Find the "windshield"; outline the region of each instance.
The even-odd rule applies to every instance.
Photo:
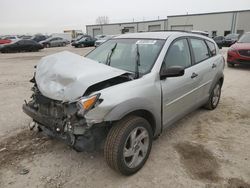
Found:
[[[140,75],[146,74],[146,73],[150,72],[164,44],[165,40],[145,39],[111,39],[105,43],[88,54],[86,57],[99,62],[105,64],[107,63],[107,59],[110,58],[109,61],[110,66],[131,72],[136,73],[136,66],[137,52],[139,50],[140,58],[140,62],[138,65],[138,70]],[[110,56],[111,51],[112,55]],[[138,50],[137,49],[138,46]]]
[[[74,40],[78,40],[82,38],[83,36],[84,35],[81,35],[77,36],[78,37]]]
[[[86,37],[83,37],[77,41],[80,41],[78,42],[85,41]]]
[[[250,33],[247,33],[245,34],[240,38],[238,42],[243,43],[250,43]]]

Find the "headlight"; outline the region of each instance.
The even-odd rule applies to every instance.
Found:
[[[93,95],[88,97],[84,97],[82,98],[76,103],[78,110],[77,115],[78,113],[78,115],[83,117],[86,113],[88,111],[95,105],[98,100],[100,96],[100,94],[95,94],[97,95]]]

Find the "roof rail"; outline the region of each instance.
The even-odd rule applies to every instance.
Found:
[[[157,30],[153,31],[145,31],[148,32],[162,32],[166,31],[171,32],[180,32],[193,33],[191,31],[183,30]]]
[[[206,36],[210,35],[206,32],[202,31],[197,31],[193,30],[195,31],[180,30],[157,30],[153,31],[144,31],[147,32],[166,32],[164,31],[169,32],[183,32],[193,34],[197,34],[205,36]]]

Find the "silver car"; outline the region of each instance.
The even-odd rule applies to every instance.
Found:
[[[30,125],[31,130],[35,127],[39,130],[63,140],[78,151],[92,151],[104,144],[104,155],[109,166],[113,169],[125,175],[131,175],[143,167],[150,153],[153,139],[158,137],[167,127],[194,110],[203,106],[210,110],[215,109],[219,102],[224,78],[223,71],[225,65],[224,58],[219,53],[216,43],[208,37],[184,32],[149,32],[147,33],[137,33],[121,35],[110,40],[92,51],[84,57],[68,52],[62,52],[42,58],[36,68],[36,74],[30,82],[34,82],[32,100],[23,105],[23,111],[33,119]]]
[[[65,46],[70,43],[69,42],[69,41],[63,38],[59,37],[51,37],[43,41],[38,42],[40,43],[40,44],[47,48],[52,47],[59,47]]]

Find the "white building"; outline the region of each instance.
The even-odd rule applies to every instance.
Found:
[[[88,35],[95,36],[101,34],[109,35],[120,34],[130,32],[139,32],[167,30],[188,30],[186,31],[195,30],[206,31],[212,36],[224,36],[230,33],[237,33],[241,34],[245,32],[250,31],[250,10],[240,10],[242,11],[218,12],[213,13],[193,14],[169,16],[168,15],[168,19],[155,20],[138,22],[114,23],[110,24],[98,25],[86,25],[86,31]]]

